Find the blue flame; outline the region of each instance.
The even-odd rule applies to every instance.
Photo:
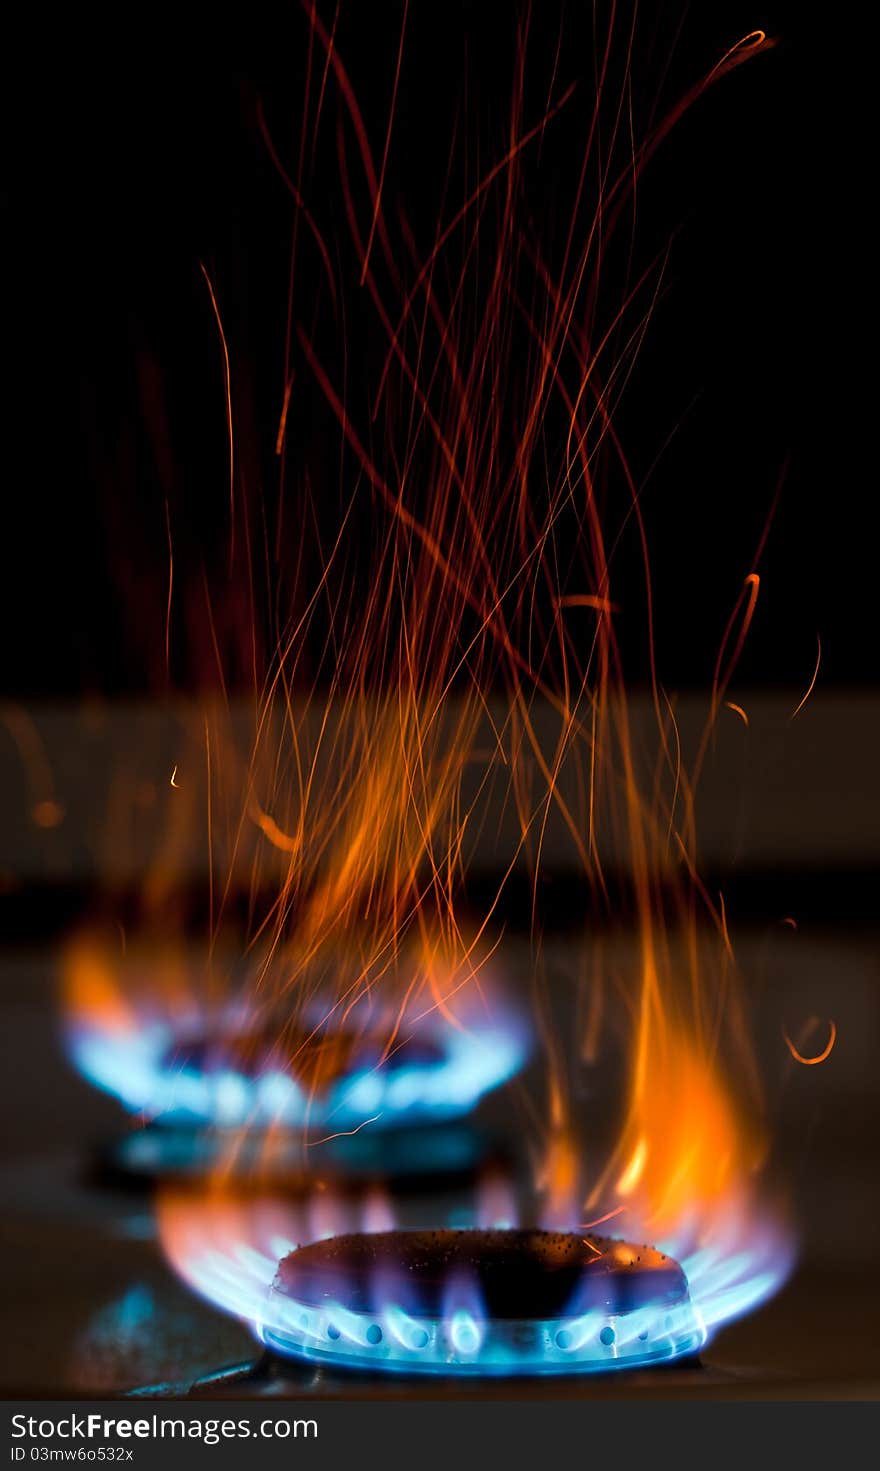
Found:
[[[390,1305],[375,1313],[354,1313],[331,1301],[318,1307],[299,1303],[270,1289],[262,1319],[255,1325],[259,1337],[267,1346],[287,1355],[359,1369],[375,1367],[397,1372],[492,1376],[566,1374],[608,1371],[620,1367],[637,1367],[697,1352],[708,1337],[701,1315],[687,1298],[675,1305],[655,1305],[613,1317],[597,1312],[574,1318],[535,1320],[479,1320],[463,1307],[440,1319],[416,1317]]]
[[[455,1027],[436,1014],[422,1024],[421,1033],[429,1039],[437,1056],[408,1063],[405,1049],[378,1066],[363,1066],[336,1080],[319,1094],[306,1092],[290,1075],[272,1066],[254,1077],[228,1066],[198,1067],[187,1061],[174,1062],[175,1050],[187,1041],[167,1023],[154,1022],[123,1032],[105,1030],[97,1019],[80,1019],[69,1030],[69,1052],[74,1063],[95,1085],[117,1097],[130,1112],[173,1125],[266,1126],[281,1123],[289,1127],[351,1131],[368,1122],[379,1128],[455,1118],[469,1112],[483,1096],[518,1072],[527,1054],[525,1034],[519,1020],[494,1007],[491,1020]]]
[[[301,1220],[279,1235],[277,1215],[262,1223],[256,1203],[247,1225],[251,1245],[230,1239],[222,1225],[213,1241],[211,1217],[190,1218],[184,1229],[163,1236],[172,1261],[190,1285],[217,1306],[248,1322],[261,1342],[288,1356],[351,1368],[454,1375],[531,1375],[588,1373],[646,1366],[697,1353],[724,1324],[755,1309],[781,1287],[793,1262],[790,1241],[771,1221],[751,1219],[747,1237],[732,1226],[677,1257],[687,1277],[687,1292],[673,1304],[646,1302],[627,1312],[611,1313],[597,1309],[546,1320],[497,1320],[487,1316],[474,1285],[461,1277],[448,1285],[439,1316],[420,1313],[406,1282],[382,1281],[373,1311],[354,1312],[333,1300],[316,1305],[295,1300],[274,1287],[278,1262],[303,1235]]]
[[[479,1322],[465,1309],[456,1309],[449,1321],[449,1339],[458,1360],[466,1362],[473,1360],[482,1347],[483,1334]]]

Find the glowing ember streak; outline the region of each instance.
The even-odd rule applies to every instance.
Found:
[[[230,542],[234,546],[235,508],[235,461],[230,360],[227,342],[222,320],[213,285],[204,263],[200,261],[200,268],[207,286],[220,338],[223,356],[229,464],[229,492]]]
[[[180,787],[177,778],[178,767],[175,763],[170,779],[170,786],[176,789]]]
[[[280,456],[283,450],[287,420],[293,381],[292,376],[286,383],[275,447],[276,456]]]
[[[580,1224],[579,1229],[588,1231],[613,1219],[623,1214],[626,1210],[626,1206],[622,1205],[607,1212],[603,1215],[588,1222]]]
[[[750,52],[754,52],[764,47],[768,40],[766,32],[761,29],[756,29],[743,37],[727,51],[720,61],[710,74],[710,78],[722,69],[729,69],[731,65],[745,59]]]
[[[720,697],[720,693],[727,685],[741,655],[754,615],[760,588],[760,575],[751,571],[745,579],[743,588],[728,621],[717,658],[713,683],[713,700]],[[727,653],[732,638],[733,642],[732,652]],[[741,620],[737,630],[737,622],[741,614]]]
[[[566,595],[558,600],[558,606],[562,608],[585,607],[604,613],[620,612],[619,607],[606,598],[589,594]]]
[[[785,1030],[783,1030],[783,1036],[792,1058],[799,1063],[809,1066],[817,1065],[825,1061],[829,1056],[835,1044],[837,1036],[837,1029],[834,1020],[829,1020],[829,1039],[824,1049],[815,1056],[805,1056],[797,1048]]]
[[[255,805],[253,811],[253,816],[257,825],[271,843],[280,851],[292,854],[298,850],[299,844],[297,837],[288,834],[282,830],[272,816]]]
[[[726,706],[733,712],[738,715],[748,729],[749,723],[748,715],[745,710],[739,705],[731,701],[726,701]]]
[[[327,1135],[317,1140],[310,1140],[306,1141],[308,1147],[316,1147],[331,1142],[336,1139],[344,1137],[350,1137],[355,1135],[370,1124],[378,1121],[381,1117],[381,1113],[377,1113],[371,1117],[364,1120],[352,1129],[339,1131],[335,1133]]]
[[[816,662],[813,674],[807,689],[801,700],[791,715],[790,720],[793,721],[803,708],[809,699],[814,689],[817,679],[822,656],[821,641],[817,634],[817,655]]]

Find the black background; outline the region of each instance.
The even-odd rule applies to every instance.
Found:
[[[4,47],[1,316],[4,364],[2,576],[5,692],[29,696],[189,687],[202,677],[185,658],[165,671],[166,498],[173,514],[179,578],[197,582],[201,562],[215,566],[228,537],[223,389],[215,324],[198,262],[207,263],[221,302],[246,429],[268,480],[284,382],[283,346],[291,209],[255,121],[259,99],[284,159],[296,157],[307,26],[298,4],[221,19],[213,15],[35,16]],[[669,687],[706,684],[727,618],[751,564],[784,466],[788,465],[762,565],[762,596],[739,676],[743,681],[806,687],[822,634],[824,683],[874,682],[870,339],[868,104],[860,79],[868,43],[855,27],[811,13],[811,6],[738,1],[642,7],[633,50],[633,96],[643,121],[659,88],[668,104],[757,24],[779,39],[776,47],[728,76],[687,115],[650,167],[639,201],[639,239],[647,257],[675,235],[661,299],[620,413],[619,429],[642,472],[671,436],[644,501],[654,565],[659,672]],[[503,145],[519,5],[483,0],[418,0],[411,5],[385,199],[403,199],[420,241],[430,240],[450,134],[465,82],[488,158]],[[398,0],[342,1],[336,33],[377,156],[381,156],[402,13]],[[580,78],[579,99],[589,94],[591,7],[537,4],[530,17],[527,110],[536,111],[559,47],[559,82]],[[575,110],[553,138],[555,168],[573,167],[582,143]],[[644,677],[642,619],[623,630],[630,671]],[[536,211],[553,209],[554,172],[529,174]],[[344,233],[340,202],[328,181],[325,214]],[[331,145],[338,102],[334,95],[322,128]]]

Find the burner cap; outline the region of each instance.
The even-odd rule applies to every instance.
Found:
[[[373,1235],[353,1234],[313,1243],[290,1254],[280,1265],[275,1289],[313,1307],[334,1298],[355,1312],[376,1309],[376,1285],[399,1273],[403,1293],[431,1316],[441,1316],[451,1277],[467,1277],[490,1319],[545,1318],[596,1308],[619,1314],[650,1302],[678,1302],[688,1291],[682,1267],[656,1250],[604,1238],[538,1230],[450,1230],[390,1231]]]
[[[655,1249],[596,1236],[533,1230],[487,1230],[467,1229],[348,1235],[302,1247],[282,1260],[269,1299],[261,1336],[280,1352],[348,1365],[449,1374],[579,1372],[643,1364],[695,1352],[704,1337],[689,1298],[686,1278],[679,1264]]]

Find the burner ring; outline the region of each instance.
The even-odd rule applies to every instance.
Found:
[[[705,1329],[689,1298],[686,1277],[678,1264],[658,1251],[605,1238],[544,1231],[439,1230],[434,1232],[400,1231],[344,1236],[302,1247],[281,1261],[258,1332],[267,1346],[282,1354],[349,1368],[469,1376],[595,1372],[642,1366],[695,1353],[705,1341]]]
[[[384,1056],[384,1044],[355,1034],[326,1035],[319,1025],[299,1038],[288,1038],[286,1054],[273,1039],[249,1031],[233,1010],[215,1032],[201,1032],[163,1020],[148,1021],[124,1034],[109,1034],[102,1025],[87,1021],[71,1027],[69,1045],[76,1066],[98,1086],[118,1097],[129,1110],[167,1127],[269,1128],[284,1127],[344,1133],[369,1123],[375,1130],[453,1120],[470,1112],[484,1096],[518,1073],[529,1050],[517,1015],[497,1007],[492,1025],[478,1018],[471,1025],[453,1026],[438,1012],[423,1020],[411,1037]]]

